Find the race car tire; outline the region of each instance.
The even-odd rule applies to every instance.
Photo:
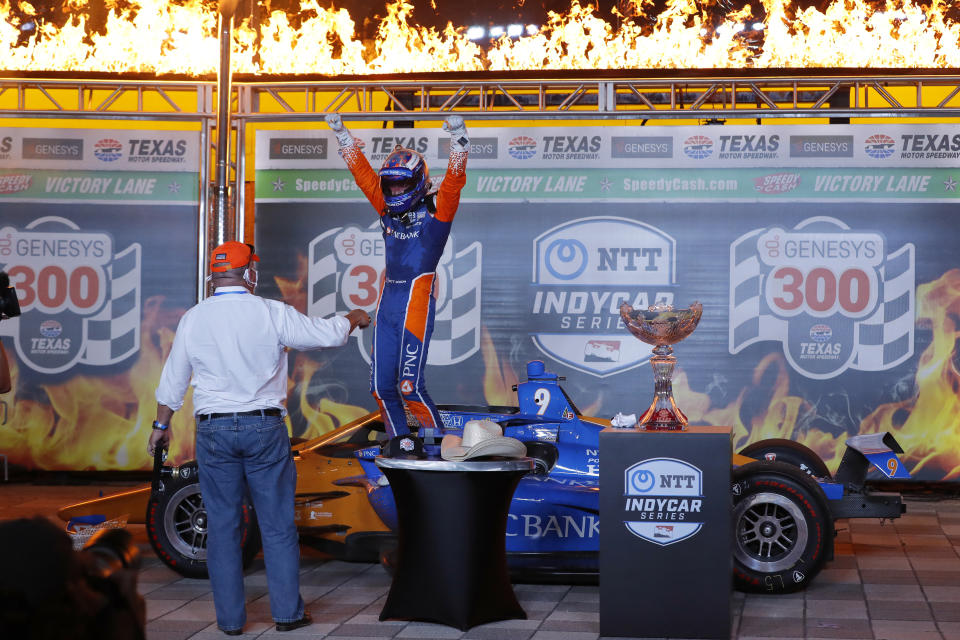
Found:
[[[783,462],[798,467],[810,476],[829,479],[831,475],[825,463],[813,450],[802,444],[788,439],[767,439],[750,444],[740,451],[740,454],[749,457],[759,460],[766,460]]]
[[[207,524],[206,515],[195,467],[186,479],[178,478],[165,480],[162,492],[148,501],[146,517],[146,529],[150,544],[162,562],[184,577],[204,579],[208,577],[206,559]],[[261,544],[254,509],[245,502],[243,509],[242,540],[243,567],[247,569],[259,551]],[[180,467],[180,472],[188,468]]]
[[[783,462],[757,461],[733,469],[733,508],[732,517],[734,544],[734,584],[739,591],[769,593],[787,593],[805,588],[821,569],[832,547],[834,534],[833,523],[823,492],[814,480],[796,467]]]

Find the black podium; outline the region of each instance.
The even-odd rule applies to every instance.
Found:
[[[690,427],[684,431],[642,431],[635,429],[604,429],[600,435],[600,515],[603,529],[600,539],[600,636],[729,639],[731,627],[732,565],[731,432],[729,427]]]
[[[506,522],[512,495],[521,477],[534,467],[530,458],[455,462],[440,460],[407,460],[377,457],[376,463],[389,479],[398,511],[398,540],[397,559],[391,587],[379,619],[407,619],[441,623],[465,631],[474,626],[494,621],[527,617],[514,595],[507,568],[505,549]]]

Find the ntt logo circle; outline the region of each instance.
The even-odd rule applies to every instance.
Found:
[[[703,159],[708,157],[712,154],[713,148],[713,141],[708,137],[696,135],[686,139],[683,144],[683,151],[689,157],[695,159]]]
[[[587,267],[589,260],[586,247],[579,241],[572,239],[556,239],[547,248],[544,262],[546,268],[551,275],[560,280],[573,280],[580,276]]]
[[[525,160],[533,157],[536,153],[536,141],[528,136],[517,136],[509,141],[508,146],[508,153],[514,158],[521,160]]]
[[[883,134],[876,134],[867,138],[865,142],[865,151],[868,156],[875,159],[884,159],[889,157],[895,152],[895,142],[891,137]]]

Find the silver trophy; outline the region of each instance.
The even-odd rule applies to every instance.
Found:
[[[674,309],[670,304],[658,303],[645,310],[635,309],[625,302],[620,306],[620,314],[629,331],[641,341],[654,346],[651,360],[655,381],[655,395],[652,403],[638,421],[639,428],[646,430],[684,430],[689,421],[676,405],[672,391],[672,375],[677,360],[670,345],[680,342],[692,333],[699,323],[702,313],[702,305],[696,301],[686,309]]]

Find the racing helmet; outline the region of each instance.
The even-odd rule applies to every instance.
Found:
[[[381,189],[388,212],[392,217],[401,217],[418,203],[426,195],[429,185],[429,171],[424,157],[418,152],[397,145],[385,160],[379,172]]]

